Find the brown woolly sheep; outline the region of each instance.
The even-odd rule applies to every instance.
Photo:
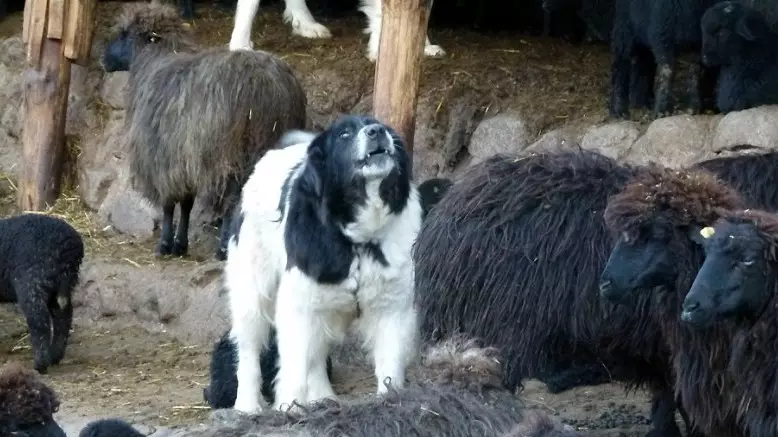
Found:
[[[58,409],[60,404],[56,393],[42,380],[37,372],[23,367],[19,362],[7,362],[0,370],[0,436],[8,436],[19,435],[29,437],[65,437],[65,433],[54,420],[53,415]]]
[[[711,350],[716,352],[708,356],[710,366],[716,369],[717,384],[710,389],[721,390],[718,414],[731,419],[731,427],[738,426],[738,436],[778,436],[778,382],[775,378],[774,358],[778,352],[775,339],[778,335],[776,312],[778,305],[778,216],[759,210],[721,211],[721,217],[712,228],[706,228],[696,235],[696,241],[704,247],[705,258],[683,303],[682,321],[691,326],[698,337],[707,341]],[[688,392],[692,386],[685,386]],[[711,390],[707,396],[714,396]]]
[[[700,229],[716,220],[724,210],[742,208],[744,202],[736,192],[705,171],[676,171],[654,167],[619,194],[610,198],[605,213],[606,225],[619,237],[602,273],[600,287],[602,296],[612,301],[634,305],[649,295],[643,291],[654,289],[650,310],[658,317],[663,337],[670,349],[676,377],[675,394],[698,431],[711,436],[775,435],[775,428],[768,434],[744,432],[738,426],[737,409],[742,403],[732,395],[740,390],[733,386],[725,357],[730,346],[729,336],[722,330],[696,331],[680,323],[681,304],[703,261],[704,255],[697,243]],[[753,370],[750,366],[731,370],[749,373]],[[748,402],[752,408],[759,408],[752,402]]]
[[[306,96],[292,69],[275,55],[261,51],[229,51],[226,47],[198,51],[191,34],[172,6],[152,2],[127,4],[117,21],[116,35],[107,45],[101,61],[106,72],[130,71],[126,120],[128,155],[133,183],[146,198],[163,209],[161,233],[156,251],[158,255],[185,255],[188,250],[188,233],[190,214],[196,194],[200,194],[222,210],[221,237],[216,257],[224,261],[231,228],[230,221],[242,187],[257,160],[288,130],[306,128]],[[180,206],[180,220],[174,237],[173,218],[176,203]]]
[[[235,437],[249,435],[303,437],[333,436],[370,437],[376,436],[389,437],[437,437],[441,436],[458,437],[474,436],[485,437],[578,437],[578,432],[556,425],[543,413],[525,413],[520,400],[501,387],[502,380],[500,359],[494,348],[481,348],[475,341],[455,336],[424,352],[419,377],[420,382],[401,389],[394,389],[388,380],[389,392],[382,397],[373,395],[351,402],[327,399],[304,406],[293,412],[270,410],[255,416],[249,416],[229,410],[219,410],[213,414],[218,423],[206,430],[189,433],[190,437]]]

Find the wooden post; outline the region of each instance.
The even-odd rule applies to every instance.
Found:
[[[22,210],[41,211],[53,205],[59,195],[65,144],[65,128],[71,69],[71,60],[83,65],[88,60],[94,26],[95,0],[26,0],[24,13],[23,39],[26,45],[28,67],[24,73],[24,120],[22,136],[23,148],[23,163],[17,201]]]
[[[412,163],[415,126],[415,117],[422,61],[429,16],[432,0],[383,0],[382,25],[379,51],[377,60],[374,87],[374,115],[379,119],[393,126],[405,140]]]

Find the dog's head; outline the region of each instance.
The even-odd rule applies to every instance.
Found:
[[[325,131],[315,137],[308,147],[308,162],[311,167],[312,187],[317,196],[321,196],[324,189],[337,189],[376,181],[389,182],[393,185],[404,180],[407,184],[409,180],[409,161],[404,144],[397,133],[389,126],[369,116],[346,115],[337,120]]]

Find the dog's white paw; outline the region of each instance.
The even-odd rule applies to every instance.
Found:
[[[287,22],[291,23],[293,34],[307,38],[316,39],[330,38],[332,35],[328,28],[312,19],[302,19],[291,14],[285,14],[285,18]]]
[[[232,51],[245,50],[252,51],[253,49],[253,45],[251,41],[239,41],[235,40],[237,41],[231,41],[229,45],[229,49]]]

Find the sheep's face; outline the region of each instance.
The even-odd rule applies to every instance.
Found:
[[[709,66],[723,65],[728,63],[733,59],[748,52],[757,41],[762,38],[767,31],[763,21],[756,12],[739,3],[726,1],[714,5],[705,12],[701,20],[702,40],[702,62]]]
[[[140,33],[141,34],[133,33],[127,30],[123,30],[113,39],[107,45],[102,60],[103,67],[106,72],[125,71],[129,70],[136,52],[138,52],[147,45],[157,43],[160,39],[160,35],[153,31]]]
[[[759,316],[764,309],[772,293],[772,281],[768,281],[769,267],[766,260],[771,248],[753,223],[721,221],[713,228],[707,228],[708,233],[701,234],[696,240],[705,249],[705,260],[696,277],[683,303],[682,321],[699,328],[705,328],[720,320],[727,318],[754,318]]]
[[[662,286],[670,286],[674,283],[679,273],[678,268],[677,255],[679,251],[679,241],[683,236],[678,235],[680,231],[676,230],[668,223],[657,221],[634,230],[622,231],[609,257],[600,279],[600,293],[602,297],[616,303],[629,304],[635,297],[636,292]]]

